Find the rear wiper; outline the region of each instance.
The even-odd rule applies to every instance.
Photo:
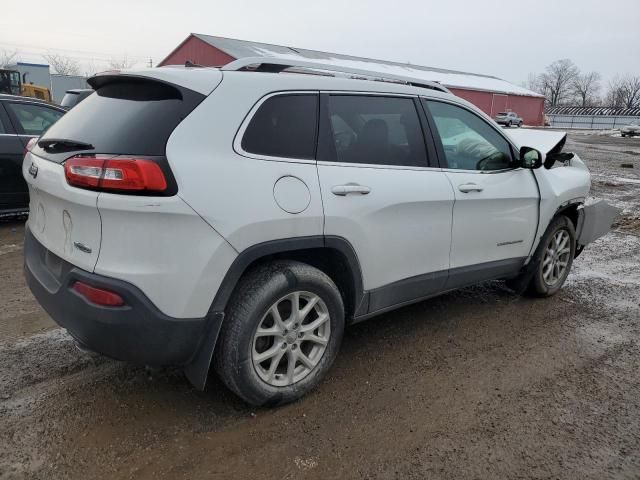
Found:
[[[49,153],[59,153],[80,150],[92,150],[96,148],[88,143],[68,139],[50,138],[38,140],[37,144],[42,148]]]

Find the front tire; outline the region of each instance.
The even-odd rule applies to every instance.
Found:
[[[565,216],[558,216],[553,220],[542,238],[535,255],[536,263],[531,281],[527,292],[539,297],[548,297],[557,293],[562,287],[570,271],[576,250],[576,238],[575,229],[570,219]]]
[[[297,400],[316,387],[328,371],[336,357],[341,343],[344,329],[344,307],[342,298],[334,282],[323,272],[309,265],[293,261],[277,261],[257,268],[245,275],[239,284],[230,302],[220,339],[216,348],[215,369],[227,387],[248,403],[255,406],[268,405],[272,406],[281,405]]]

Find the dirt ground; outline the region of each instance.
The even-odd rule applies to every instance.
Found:
[[[26,288],[22,274],[23,223],[0,223],[0,479],[118,479],[301,478],[462,479],[573,478],[577,479],[640,478],[640,157],[640,140],[572,134],[565,150],[578,152],[593,172],[593,193],[625,209],[614,231],[591,246],[576,260],[565,288],[553,299],[518,298],[499,282],[491,282],[407,307],[347,329],[337,364],[317,390],[298,403],[277,409],[253,409],[241,403],[213,377],[204,393],[194,390],[177,369],[150,371],[77,351],[69,336],[48,318]]]

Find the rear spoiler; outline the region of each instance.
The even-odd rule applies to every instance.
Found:
[[[89,78],[87,82],[92,88],[97,89],[107,84],[125,81],[141,81],[156,82],[188,89],[207,96],[219,85],[222,80],[222,73],[219,69],[211,68],[160,67],[132,70],[110,70],[99,73]]]

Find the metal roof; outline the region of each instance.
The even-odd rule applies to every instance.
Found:
[[[309,61],[348,68],[379,72],[385,74],[408,77],[440,83],[448,87],[535,97],[542,97],[542,95],[493,76],[460,71],[366,58],[278,45],[269,44],[193,33],[193,36],[231,56],[237,59],[248,57],[275,57],[287,60]]]
[[[558,107],[550,107],[546,109],[545,113],[555,115],[568,115],[603,116],[640,116],[640,108],[623,108],[601,107],[581,107],[562,106]]]

